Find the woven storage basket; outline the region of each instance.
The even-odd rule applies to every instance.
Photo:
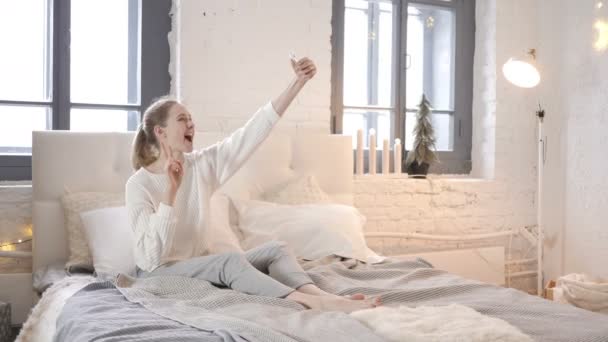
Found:
[[[0,342],[10,342],[12,338],[11,325],[11,308],[9,303],[0,302]]]

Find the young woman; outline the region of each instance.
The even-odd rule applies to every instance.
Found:
[[[299,91],[316,73],[316,66],[309,58],[303,58],[298,61],[292,60],[292,67],[296,75],[288,87],[277,97],[260,108],[243,127],[235,131],[227,138],[205,149],[193,151],[195,128],[191,115],[185,107],[177,101],[165,98],[155,102],[145,111],[143,119],[133,143],[132,163],[136,171],[126,183],[126,204],[128,208],[130,222],[135,234],[135,256],[139,277],[162,275],[178,275],[203,279],[219,286],[225,286],[244,293],[290,299],[312,309],[335,310],[349,312],[378,305],[378,301],[367,300],[360,294],[347,298],[328,293],[318,288],[299,265],[284,243],[271,242],[248,251],[210,255],[204,255],[202,233],[209,211],[209,203],[211,194],[231,177],[265,139]]]

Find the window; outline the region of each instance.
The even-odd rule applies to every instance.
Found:
[[[156,97],[169,92],[169,47],[167,37],[171,24],[170,12],[171,0],[150,1],[138,0],[27,0],[27,1],[0,1],[0,45],[8,48],[0,56],[0,118],[3,123],[0,127],[0,180],[31,180],[31,132],[35,130],[122,131],[134,131],[141,120],[142,110]]]
[[[382,140],[389,139],[391,147],[395,138],[400,138],[404,148],[402,160],[406,159],[407,151],[412,148],[414,138],[412,132],[418,105],[424,93],[433,107],[432,121],[435,129],[437,153],[442,163],[434,165],[431,171],[437,173],[470,173],[471,137],[471,121],[474,36],[474,0],[334,0],[332,24],[332,132],[355,136],[358,129],[368,132],[372,127],[377,132],[378,146],[382,150]],[[369,144],[366,132],[364,146]]]

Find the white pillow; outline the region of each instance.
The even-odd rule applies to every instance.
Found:
[[[354,207],[338,204],[319,204],[285,205],[261,201],[249,200],[233,200],[239,215],[239,227],[243,233],[244,239],[241,244],[246,250],[272,240],[280,240],[286,242],[297,257],[312,260],[331,255],[357,259],[364,262],[379,262],[384,260],[366,246],[362,228],[367,219]]]
[[[134,243],[133,231],[129,225],[127,207],[117,207],[105,208],[82,212],[80,215],[82,219],[84,230],[93,260],[95,271],[98,275],[114,275],[120,273],[134,276],[136,267],[133,253]]]
[[[81,220],[80,213],[95,209],[120,206],[125,205],[125,193],[84,192],[70,193],[68,192],[62,196],[62,202],[64,210],[65,220],[65,225],[67,232],[70,255],[66,265],[67,270],[75,268],[92,270],[93,264],[89,250],[83,230],[83,225]]]
[[[277,189],[264,193],[263,198],[265,201],[283,204],[291,204],[326,203],[330,203],[331,201],[329,197],[321,188],[313,175],[306,175],[308,176],[299,177],[287,183],[282,185]]]

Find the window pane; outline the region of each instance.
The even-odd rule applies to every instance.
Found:
[[[137,111],[101,109],[92,109],[74,108],[71,110],[70,125],[70,130],[77,131],[111,132],[120,132],[124,131],[135,130],[139,122],[139,112]]]
[[[32,0],[22,1],[0,1],[0,44],[3,48],[0,54],[0,99],[7,100],[38,101],[46,101],[50,99],[51,72],[50,68],[51,60],[50,39],[51,33],[47,0]]]
[[[424,93],[436,109],[445,110],[453,110],[454,59],[455,51],[455,23],[454,14],[451,9],[425,5],[413,4],[408,7],[407,60],[406,59],[407,75],[406,105],[408,109],[415,109]]]
[[[368,7],[368,0],[346,0],[345,3],[345,7],[348,8],[364,9],[365,11]]]
[[[390,124],[392,112],[390,111],[371,111],[352,109],[345,109],[343,117],[343,135],[353,135],[353,148],[356,148],[356,138],[358,129],[363,129],[364,143],[364,148],[369,146],[369,128],[375,128],[377,140],[377,149],[382,150],[383,139],[388,139],[390,144],[390,139],[391,135],[390,128]]]
[[[357,146],[356,136],[357,138],[357,129],[363,129],[364,133],[364,141],[363,145],[366,146],[368,145],[367,141],[366,132],[367,123],[366,122],[367,118],[363,113],[349,110],[344,112],[343,119],[343,135],[349,135],[353,137],[352,144],[355,150]]]
[[[393,102],[392,86],[393,80],[393,7],[390,1],[359,1],[347,0],[345,4],[344,51],[344,105],[351,106],[375,105],[390,107]]]
[[[377,115],[378,122],[377,123],[377,146],[379,150],[383,150],[383,142],[385,139],[389,141],[389,148],[391,144],[390,133],[390,113],[387,111],[384,112],[378,112]]]
[[[51,115],[51,111],[50,107],[34,106],[0,105],[0,120],[6,124],[0,125],[0,153],[5,154],[31,154],[32,139],[32,131],[37,130],[45,130],[50,129],[52,124]]]
[[[71,102],[85,103],[134,104],[139,104],[140,44],[140,11],[139,0],[71,0]]]
[[[404,145],[405,150],[412,150],[413,146],[414,139],[413,130],[415,128],[416,122],[416,113],[414,112],[407,112],[406,114],[405,133],[405,147]]]
[[[381,6],[379,16],[379,33],[377,36],[379,46],[378,47],[378,62],[377,67],[378,71],[377,80],[377,101],[371,101],[371,104],[376,104],[382,106],[390,107],[393,103],[392,97],[393,71],[392,65],[393,59],[393,18],[392,5],[388,4],[390,6]],[[383,3],[382,3],[379,5],[388,5]],[[382,9],[386,7],[386,11]]]
[[[454,122],[452,114],[437,114],[433,113],[431,120],[435,135],[436,142],[435,146],[437,151],[453,151],[453,142]],[[416,112],[408,111],[406,114],[406,125],[405,134],[406,138],[405,147],[406,150],[411,150],[415,139],[413,132],[416,125]]]
[[[439,151],[453,151],[453,142],[454,122],[452,114],[432,114],[432,124],[434,128],[436,141],[436,149]]]
[[[367,104],[367,95],[368,81],[367,77],[368,69],[368,19],[366,10],[350,9],[347,7],[345,11],[344,48],[344,104],[359,105]],[[346,1],[347,6],[350,1]]]

